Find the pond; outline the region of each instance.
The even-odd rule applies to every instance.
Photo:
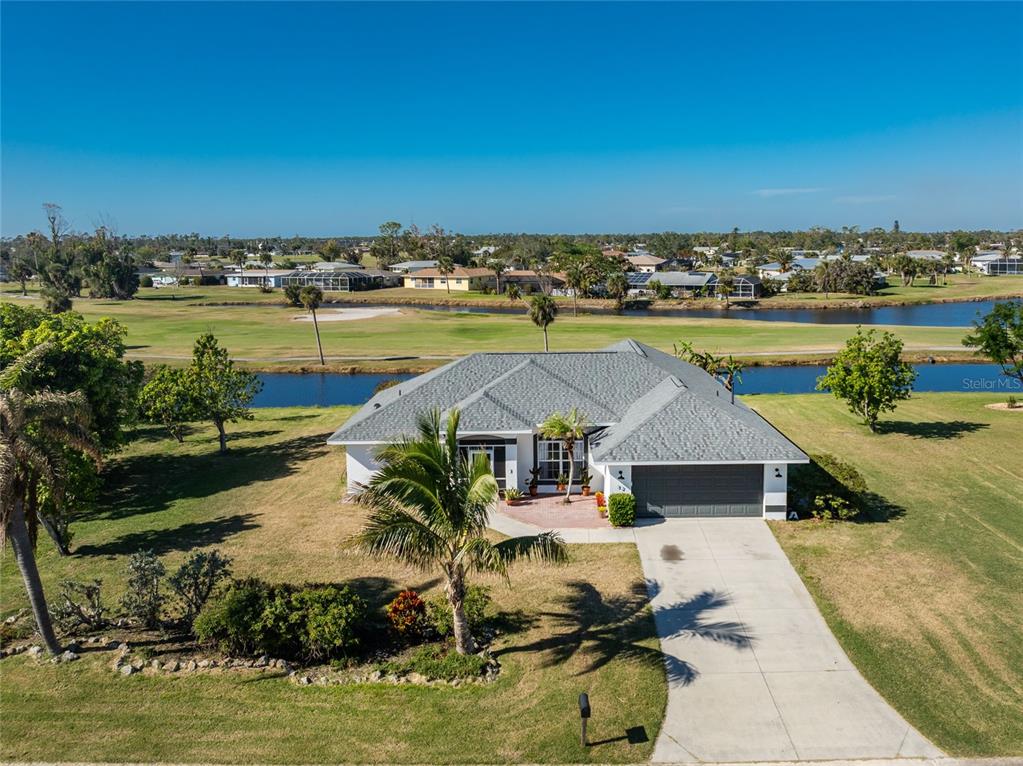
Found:
[[[253,404],[259,407],[360,405],[371,398],[377,385],[386,380],[409,380],[413,375],[311,373],[307,374],[266,373],[258,375],[265,385]],[[1009,379],[1002,375],[999,366],[991,364],[923,364],[915,366],[919,373],[914,390],[924,392],[960,392],[977,391],[1014,393],[1023,396],[1018,386],[1013,388]],[[743,381],[735,387],[738,394],[776,393],[813,393],[816,380],[826,369],[821,366],[750,367],[743,374]]]
[[[810,309],[752,309],[734,308],[728,311],[709,309],[682,309],[634,310],[621,312],[625,316],[647,316],[730,319],[757,321],[799,322],[821,324],[846,324],[967,327],[975,319],[991,311],[995,301],[978,301],[894,306],[881,306],[872,308]],[[453,313],[488,314],[525,314],[525,305],[457,306],[440,304],[407,305],[406,308]],[[599,314],[612,314],[611,309],[580,309],[580,313]],[[366,308],[394,308],[394,306],[367,304]],[[570,313],[571,309],[563,305],[562,313]]]

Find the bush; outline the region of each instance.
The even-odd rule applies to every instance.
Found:
[[[188,286],[190,283],[190,279],[187,277],[181,277],[177,280],[178,286]]]
[[[86,583],[71,581],[62,581],[59,598],[51,610],[53,618],[61,630],[66,633],[81,627],[96,629],[104,627],[107,623],[106,615],[107,609],[103,606],[101,596],[101,579]]]
[[[165,573],[165,567],[156,555],[149,551],[143,551],[130,556],[127,568],[128,577],[127,590],[121,601],[121,606],[132,620],[148,628],[155,628],[159,626],[161,609],[165,598],[160,591],[160,582]]]
[[[426,603],[415,590],[403,590],[386,606],[386,613],[391,626],[399,636],[405,639],[412,640],[420,638],[429,625]]]
[[[484,625],[487,619],[491,600],[488,589],[482,586],[468,585],[463,602],[463,607],[470,630],[474,630]],[[446,598],[442,596],[437,596],[429,601],[427,607],[430,622],[438,635],[445,637],[453,635],[453,617],[450,605]]]
[[[194,633],[199,640],[232,654],[251,654],[262,653],[290,659],[316,660],[348,656],[359,647],[358,629],[366,615],[366,603],[345,585],[307,585],[300,587],[285,584],[275,585],[251,578],[235,582],[221,597],[207,603],[194,622]]]
[[[296,284],[288,284],[283,289],[285,299],[289,305],[296,307],[300,307],[302,304],[300,299],[300,295],[302,287]]]
[[[811,512],[814,518],[818,520],[827,520],[831,519],[844,520],[849,520],[857,514],[848,501],[840,497],[830,494],[818,495],[814,500],[814,504]]]
[[[867,491],[867,484],[855,467],[828,453],[810,454],[811,462],[805,465],[794,466],[790,471],[789,480],[790,505],[805,514],[814,514],[816,497],[831,495],[840,498],[850,505],[855,513],[860,508],[862,497]]]
[[[612,526],[619,527],[634,526],[636,515],[636,504],[635,497],[629,493],[614,493],[609,496],[608,501],[608,518]]]
[[[153,280],[151,276],[146,275],[141,277],[139,283],[140,287],[148,288],[152,288],[154,284]]]
[[[168,580],[168,585],[181,601],[183,606],[183,620],[190,626],[212,594],[216,586],[223,580],[229,577],[231,572],[231,559],[214,550],[209,552],[196,552],[189,557]]]
[[[418,673],[432,680],[440,679],[450,681],[461,678],[477,677],[481,675],[488,663],[488,659],[478,655],[461,655],[446,646],[423,646],[408,657],[387,662],[379,666],[382,672],[390,674],[399,674]]]

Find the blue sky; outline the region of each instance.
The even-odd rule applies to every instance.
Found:
[[[2,187],[2,232],[7,236],[41,226],[43,202],[59,202],[76,228],[87,229],[105,216],[124,233],[191,231],[219,235],[371,233],[388,218],[474,233],[492,231],[574,232],[889,226],[896,217],[904,229],[1023,227],[1023,3],[445,4],[2,3]]]

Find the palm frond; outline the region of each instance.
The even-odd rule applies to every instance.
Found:
[[[345,545],[372,555],[381,555],[394,558],[420,569],[426,569],[436,565],[448,551],[445,541],[407,511],[393,508],[378,508],[371,514],[362,530],[346,541]]]
[[[0,372],[0,391],[25,390],[30,386],[32,374],[44,355],[52,349],[53,343],[47,342],[38,345],[26,353],[20,356],[16,361]]]

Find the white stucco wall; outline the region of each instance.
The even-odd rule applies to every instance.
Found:
[[[515,464],[517,476],[517,484],[507,483],[508,487],[514,486],[524,492],[528,492],[528,484],[531,478],[530,470],[533,465],[533,440],[531,434],[520,434],[516,436],[515,454]],[[510,465],[512,461],[506,456]]]
[[[379,463],[374,459],[374,454],[379,445],[348,445],[346,449],[347,489],[353,491],[357,483],[366,483],[379,468]]]
[[[631,465],[625,464],[609,464],[604,467],[604,491],[608,496],[615,493],[631,493],[631,485],[632,481],[631,476]]]
[[[786,514],[784,510],[768,512],[768,506],[787,507],[787,464],[781,463],[766,463],[763,468],[763,493],[764,517],[768,519],[785,520]]]

